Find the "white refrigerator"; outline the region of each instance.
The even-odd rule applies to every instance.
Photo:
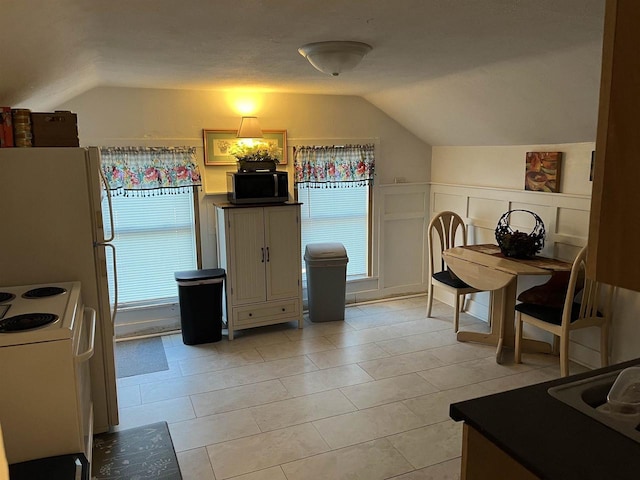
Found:
[[[114,328],[115,306],[110,303],[106,261],[115,262],[115,250],[110,242],[113,238],[105,238],[101,205],[102,195],[108,195],[100,169],[100,157],[98,148],[36,148],[0,148],[0,286],[7,286],[79,281],[85,306],[95,309],[97,313],[95,351],[90,364],[94,417],[94,433],[104,432],[118,423],[116,376],[114,354]],[[111,211],[105,217],[112,219]],[[46,409],[46,397],[42,405]],[[0,368],[11,368],[1,364]]]

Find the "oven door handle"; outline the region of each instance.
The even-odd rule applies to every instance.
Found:
[[[84,311],[82,328],[86,327],[85,319],[90,316],[91,323],[90,332],[89,345],[86,351],[75,356],[75,362],[80,363],[86,361],[92,357],[94,353],[95,340],[96,318],[96,312],[93,308],[85,307]]]

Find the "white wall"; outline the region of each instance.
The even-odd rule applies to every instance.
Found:
[[[204,182],[200,205],[203,263],[204,268],[217,267],[215,225],[213,201],[226,191],[225,176],[235,166],[204,166],[202,129],[238,129],[241,115],[236,107],[238,99],[247,98],[257,103],[255,112],[263,129],[286,129],[290,146],[297,143],[333,143],[372,142],[376,144],[376,174],[374,191],[373,246],[373,278],[348,285],[348,301],[378,298],[391,295],[426,291],[423,269],[414,267],[424,265],[423,239],[424,223],[427,217],[427,183],[429,179],[431,148],[370,103],[360,97],[346,96],[170,90],[101,87],[89,91],[57,107],[77,113],[80,145],[126,146],[186,145],[196,147]],[[286,166],[278,166],[292,172],[293,162],[291,158]],[[403,204],[413,213],[408,216],[401,212]],[[408,234],[399,237],[400,230]]]
[[[586,244],[588,235],[591,183],[589,179],[591,152],[595,147],[594,143],[571,144],[482,147],[434,147],[432,154],[432,178],[430,208],[431,215],[438,211],[450,209],[467,218],[473,243],[495,243],[493,231],[501,214],[510,209],[521,208],[536,212],[543,218],[547,233],[547,240],[543,254],[571,260],[579,247]],[[640,321],[637,317],[640,306],[640,294],[626,290],[618,289],[615,297],[612,339],[612,362],[618,362],[640,357]],[[563,151],[560,193],[526,192],[524,188],[525,154],[529,151]],[[599,348],[597,331],[589,329],[573,333],[570,354],[575,361],[594,367],[599,366]],[[471,308],[478,317],[485,317],[488,300],[487,295],[477,295]],[[541,279],[519,279],[519,290],[527,288]]]
[[[582,143],[546,145],[531,145],[488,147],[433,147],[433,158],[431,176],[431,182],[504,188],[524,190],[525,153],[529,151],[563,151],[560,186],[559,191],[564,194],[591,195],[591,184],[589,177],[591,153],[594,149],[594,142]]]

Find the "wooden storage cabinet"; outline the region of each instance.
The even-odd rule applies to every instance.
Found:
[[[640,97],[638,93],[640,82],[640,63],[638,59],[638,46],[640,42],[640,3],[636,0],[606,0],[600,96],[596,150],[591,206],[588,252],[588,275],[602,282],[640,292],[640,277],[633,266],[640,264],[640,250],[632,246],[640,235],[640,169],[638,165],[638,157],[640,150],[640,137],[638,130],[640,123]]]
[[[461,480],[494,480],[498,479],[521,480],[539,480],[539,478],[528,470],[482,434],[465,422],[463,428],[463,437],[461,471]]]
[[[227,277],[226,288],[227,301],[225,311],[229,335],[229,340],[233,340],[235,330],[287,322],[295,320],[301,329],[303,325],[302,314],[302,287],[300,219],[300,204],[285,204],[274,206],[240,206],[229,204],[218,204],[216,209],[218,232],[218,255],[220,267],[225,269]]]

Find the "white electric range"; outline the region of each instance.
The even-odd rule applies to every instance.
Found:
[[[62,454],[81,453],[91,460],[93,417],[89,360],[93,354],[96,316],[94,309],[83,307],[80,282],[63,282],[52,284],[0,287],[0,417],[8,462],[15,463]]]

